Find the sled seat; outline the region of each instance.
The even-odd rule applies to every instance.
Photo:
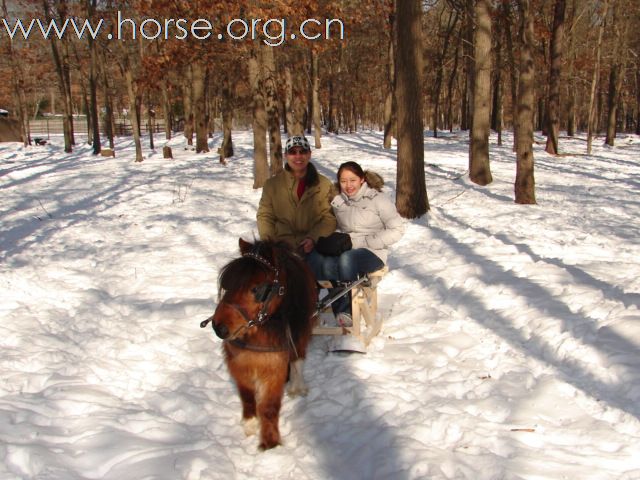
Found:
[[[377,316],[377,285],[388,271],[388,266],[372,273],[368,274],[369,281],[356,286],[351,290],[352,302],[352,313],[353,325],[350,327],[317,325],[313,330],[313,334],[318,335],[352,335],[356,337],[367,347],[371,340],[380,332],[382,324],[382,319]],[[322,280],[318,280],[319,285],[323,288],[333,288],[331,281]],[[327,307],[327,311],[331,311],[331,307]]]

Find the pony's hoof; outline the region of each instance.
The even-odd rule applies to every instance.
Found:
[[[299,385],[293,386],[293,385],[287,388],[287,394],[291,397],[302,396],[304,397],[308,395],[309,389],[306,385]]]
[[[259,428],[259,421],[257,417],[250,417],[252,418],[245,419],[243,420],[243,424],[244,432],[247,437],[250,436],[254,435],[258,432]]]
[[[276,447],[280,445],[280,441],[262,441],[259,445],[259,450],[262,451],[268,450]]]

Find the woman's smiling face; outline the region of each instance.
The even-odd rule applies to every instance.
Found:
[[[357,193],[364,182],[364,179],[359,177],[354,173],[347,169],[344,169],[340,174],[339,182],[341,191],[345,193],[348,197],[352,197]]]

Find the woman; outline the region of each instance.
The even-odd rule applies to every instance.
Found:
[[[383,267],[387,260],[387,249],[402,237],[404,230],[403,222],[390,198],[382,192],[383,180],[378,174],[370,171],[364,171],[358,163],[351,161],[341,164],[337,173],[337,183],[340,193],[332,200],[331,205],[340,231],[349,234],[353,248],[336,257],[325,257],[323,274],[327,279],[350,282],[365,274],[373,272]],[[351,304],[350,295],[334,303],[334,312],[340,324],[347,326],[351,323],[350,310]]]
[[[311,147],[305,136],[293,136],[287,139],[285,146],[286,163],[285,170],[267,180],[264,186],[257,213],[257,225],[261,240],[284,241],[305,254],[313,272],[317,274],[321,265],[321,256],[313,249],[319,237],[331,234],[336,229],[336,220],[331,210],[330,202],[335,194],[335,188],[328,178],[318,173],[314,165],[310,163]]]

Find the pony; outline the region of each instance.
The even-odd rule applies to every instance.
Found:
[[[317,286],[313,275],[305,261],[286,244],[260,240],[253,244],[239,239],[240,256],[223,267],[218,278],[219,302],[213,315],[201,323],[202,328],[210,321],[217,336],[223,340],[222,346],[227,367],[236,385],[242,404],[242,418],[247,437],[260,431],[259,449],[263,451],[280,445],[279,415],[286,382],[289,396],[306,395],[308,390],[303,377],[303,364],[315,321],[315,310],[317,298]]]

